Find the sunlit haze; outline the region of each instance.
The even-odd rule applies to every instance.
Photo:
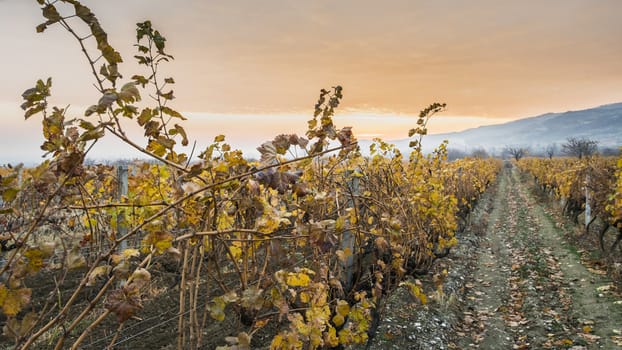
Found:
[[[121,52],[125,62],[120,68],[125,80],[141,71],[133,61],[136,22],[150,19],[167,39],[167,49],[176,59],[162,68],[163,75],[175,77],[175,98],[171,106],[185,114],[190,138],[203,148],[216,135],[224,133],[231,144],[248,152],[278,133],[304,133],[320,89],[338,84],[344,87],[344,98],[335,118],[337,126],[352,126],[358,138],[403,139],[414,124],[419,110],[434,102],[446,102],[449,108],[431,121],[430,133],[450,132],[552,112],[581,109],[621,101],[622,71],[622,0],[551,0],[547,1],[451,0],[424,1],[404,0],[385,2],[366,0],[316,1],[252,0],[216,1],[109,0],[105,1],[82,1],[98,16],[111,44]],[[39,119],[24,121],[20,94],[38,79],[53,77],[52,105],[70,106],[69,115],[78,116],[99,98],[90,70],[76,42],[57,25],[38,35],[34,27],[44,21],[36,0],[0,0],[0,38],[2,73],[0,84],[0,162],[37,161],[43,153],[39,148],[42,139]],[[96,146],[92,155],[97,158],[133,157],[138,155],[111,140]]]

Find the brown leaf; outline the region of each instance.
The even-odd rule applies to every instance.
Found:
[[[72,269],[77,269],[86,266],[86,260],[82,254],[79,246],[76,246],[72,248],[72,250],[67,254],[66,258],[66,262],[67,268]]]
[[[275,145],[274,145],[272,141],[267,141],[257,148],[261,155],[260,161],[263,163],[269,164],[276,163],[277,161],[277,149]]]
[[[7,322],[3,329],[3,334],[7,336],[15,338],[19,338],[25,336],[35,324],[38,318],[38,314],[33,312],[28,312],[21,321],[16,318],[10,318]]]
[[[123,287],[125,288],[113,290],[106,299],[105,306],[107,309],[116,314],[119,323],[122,323],[134,316],[136,312],[142,308],[140,296],[135,287],[127,286]]]

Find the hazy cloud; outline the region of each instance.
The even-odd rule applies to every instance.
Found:
[[[622,84],[622,20],[622,0],[550,0],[546,1],[450,0],[425,1],[401,0],[382,2],[369,0],[313,1],[277,0],[188,1],[176,2],[157,0],[93,0],[83,2],[92,8],[108,32],[111,43],[120,50],[127,63],[121,69],[127,78],[137,69],[132,62],[135,23],[149,18],[162,31],[176,61],[162,68],[164,74],[174,76],[177,82],[175,106],[178,110],[208,113],[309,113],[320,88],[340,84],[344,86],[344,109],[413,114],[434,101],[448,102],[448,115],[506,118],[522,117],[552,111],[583,108],[620,100],[619,88]],[[1,0],[0,22],[3,74],[0,90],[0,101],[19,106],[19,95],[39,78],[52,76],[54,100],[57,104],[88,105],[100,98],[92,87],[92,78],[76,43],[58,27],[41,34],[35,33],[34,26],[43,21],[35,1]]]

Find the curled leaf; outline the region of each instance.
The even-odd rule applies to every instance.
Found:
[[[98,102],[98,106],[106,108],[110,107],[118,98],[116,93],[112,92],[106,92],[100,99]]]
[[[139,268],[134,271],[130,277],[131,284],[135,286],[140,289],[141,288],[145,286],[149,283],[151,279],[151,275],[148,270],[147,270],[143,268]]]
[[[95,268],[89,275],[87,281],[87,286],[94,286],[96,283],[97,279],[108,276],[111,270],[111,266],[109,265],[103,265]]]
[[[106,297],[105,307],[112,312],[116,314],[118,322],[122,323],[134,316],[138,310],[142,309],[142,305],[140,295],[135,287],[129,287],[127,286],[123,288],[114,290]]]
[[[71,249],[71,251],[67,254],[66,259],[66,264],[67,268],[72,269],[76,269],[81,268],[86,266],[86,260],[84,256],[82,254],[79,246],[76,246]]]
[[[271,141],[266,141],[258,147],[257,148],[261,155],[261,162],[267,164],[276,163],[277,161],[277,149],[273,142]]]
[[[136,101],[140,101],[141,99],[140,93],[134,82],[130,82],[123,85],[120,92],[118,95],[119,98],[125,102],[131,103]]]

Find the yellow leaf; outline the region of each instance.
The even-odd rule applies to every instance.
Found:
[[[346,316],[347,316],[350,310],[350,307],[347,301],[343,300],[339,300],[337,303],[337,305],[335,311],[339,314],[345,317]]]
[[[335,326],[340,327],[344,322],[345,321],[343,316],[339,314],[336,314],[332,319],[333,324],[335,324]]]
[[[233,245],[232,244],[229,248],[231,254],[236,261],[241,258],[242,254],[242,250],[240,247]]]
[[[339,344],[339,340],[337,336],[335,328],[329,325],[328,327],[328,331],[324,333],[324,340],[327,345],[331,347],[337,347]]]
[[[28,266],[30,271],[35,272],[39,271],[44,265],[43,259],[44,257],[44,252],[39,249],[28,249],[24,254],[24,256],[28,258]]]
[[[425,294],[423,292],[421,287],[415,283],[409,281],[405,281],[400,283],[400,286],[406,286],[411,294],[416,298],[423,304],[425,305],[427,302],[427,298]]]
[[[270,349],[282,349],[284,344],[283,343],[283,337],[279,334],[277,334],[273,339],[270,345]]]
[[[307,274],[303,273],[289,273],[287,279],[287,285],[291,286],[292,287],[304,287],[308,286],[310,282],[310,278]]]
[[[264,327],[265,326],[269,323],[270,319],[271,318],[267,318],[260,320],[256,320],[254,324],[254,327],[255,329]]]
[[[23,288],[14,290],[12,289],[7,289],[4,285],[0,284],[0,302],[1,302],[3,311],[6,316],[12,317],[17,315],[25,305],[29,304],[32,292],[31,288]]]
[[[93,286],[98,278],[102,276],[106,276],[110,273],[111,269],[111,265],[102,265],[104,266],[99,266],[95,268],[91,272],[88,277],[87,284],[85,285],[89,286]]]
[[[321,334],[317,328],[312,328],[310,336],[309,334],[310,346],[311,349],[315,349],[319,347],[322,343],[322,339]]]
[[[0,305],[4,304],[4,302],[6,299],[9,291],[4,284],[0,283]]]
[[[220,163],[214,167],[214,171],[224,173],[228,172],[228,170],[229,168],[227,163],[223,162]]]
[[[257,230],[263,233],[271,233],[278,229],[280,224],[280,218],[276,216],[272,215],[268,213],[264,213],[257,221]]]
[[[157,254],[161,254],[165,253],[167,249],[171,247],[172,245],[173,236],[169,233],[161,231],[154,232],[150,232],[143,238],[142,243],[141,251],[147,254],[153,251]]]
[[[338,233],[339,232],[343,231],[346,221],[345,223],[345,219],[343,216],[339,216],[335,222],[335,229]]]
[[[352,333],[350,329],[346,328],[343,328],[345,329],[341,329],[338,333],[339,337],[339,342],[343,344],[349,344],[352,336]]]
[[[128,248],[129,249],[125,249],[122,253],[124,257],[125,258],[127,259],[133,257],[139,257],[140,255],[140,253],[138,249]]]
[[[219,321],[223,321],[225,318],[224,310],[226,306],[226,304],[222,297],[217,297],[212,300],[212,303],[208,306],[208,310],[210,311],[210,316],[214,319]]]
[[[217,222],[217,229],[220,231],[225,231],[231,229],[233,226],[235,219],[232,215],[229,215],[225,212],[223,212],[218,215],[216,220]]]

